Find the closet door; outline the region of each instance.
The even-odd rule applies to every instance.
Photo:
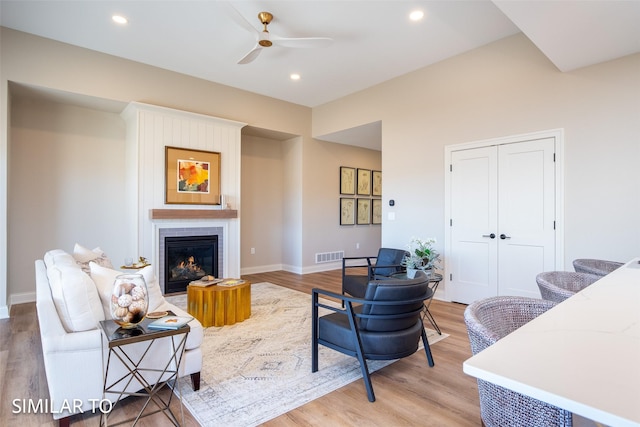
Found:
[[[498,150],[498,232],[498,295],[513,295],[540,298],[539,290],[534,278],[539,272],[555,270],[555,232],[554,228],[555,210],[554,138],[548,138],[539,140],[501,145]]]
[[[453,301],[468,303],[489,296],[497,295],[497,249],[498,241],[495,234],[498,227],[497,202],[498,176],[496,146],[451,152],[451,192],[450,196],[451,212],[450,226],[452,250],[446,262],[452,281],[449,296]]]
[[[447,263],[450,275],[448,297],[457,302],[470,303],[479,299],[499,295],[513,295],[539,297],[535,276],[540,272],[555,269],[555,232],[554,228],[555,198],[554,138],[536,140],[455,151],[451,152],[450,201],[450,237],[451,249]]]

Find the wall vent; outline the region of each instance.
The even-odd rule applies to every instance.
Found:
[[[316,253],[315,255],[316,263],[326,263],[330,262],[339,261],[343,259],[344,255],[344,251],[333,251],[335,252]]]

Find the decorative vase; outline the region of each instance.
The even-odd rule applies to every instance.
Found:
[[[417,273],[418,269],[414,268],[407,268],[406,270],[407,278],[411,279],[415,278],[415,276]]]
[[[149,304],[149,300],[146,282],[142,274],[123,274],[117,276],[114,282],[111,300],[111,314],[114,321],[121,327],[127,329],[135,328],[145,317],[147,313]]]

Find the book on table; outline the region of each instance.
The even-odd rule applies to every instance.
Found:
[[[199,287],[206,287],[217,284],[223,281],[225,279],[217,279],[211,275],[207,275],[197,280],[193,281],[190,282],[189,285]]]
[[[149,329],[162,330],[171,330],[178,329],[186,325],[189,321],[193,320],[193,317],[181,316],[166,316],[152,322],[147,326]]]

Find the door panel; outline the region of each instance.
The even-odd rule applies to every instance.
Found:
[[[553,270],[555,265],[555,232],[554,227],[555,207],[554,138],[540,140],[501,145],[498,150],[498,173],[499,177],[498,198],[498,213],[499,235],[503,234],[509,238],[499,240],[498,259],[498,295],[515,295],[539,298],[540,294],[534,276],[543,271]]]
[[[466,302],[497,293],[496,263],[497,241],[488,237],[482,237],[496,232],[497,226],[497,176],[495,146],[477,149],[452,152],[451,204],[452,218],[451,236],[454,249],[451,253],[454,258],[451,263],[452,284],[450,297],[453,301]]]

